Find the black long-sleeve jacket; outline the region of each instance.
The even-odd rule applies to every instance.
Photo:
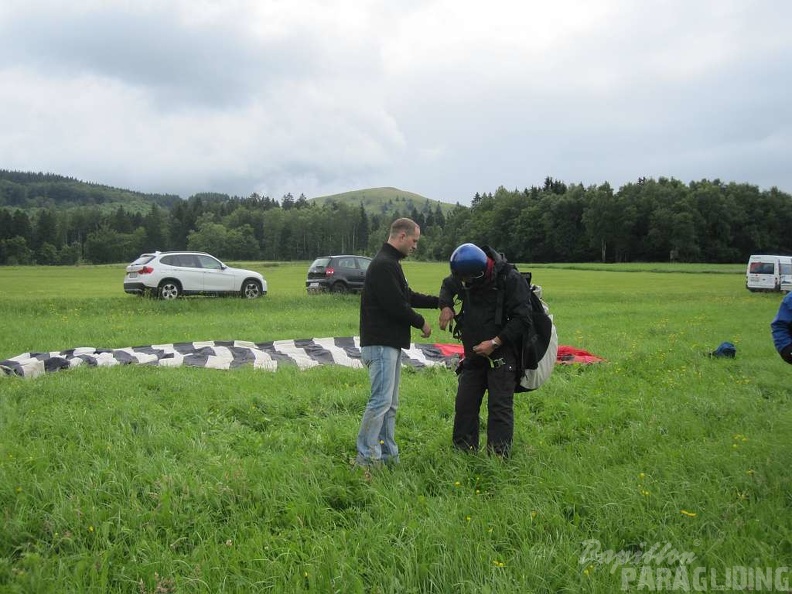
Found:
[[[361,300],[360,313],[360,346],[382,345],[397,348],[410,348],[410,327],[422,329],[425,323],[424,317],[412,308],[438,308],[438,297],[414,292],[410,289],[399,261],[404,258],[404,254],[389,244],[385,242],[367,269]]]
[[[498,336],[506,346],[519,352],[524,334],[530,330],[531,322],[530,291],[528,285],[517,270],[508,265],[503,255],[485,246],[484,250],[494,263],[491,276],[473,284],[468,288],[452,275],[445,278],[440,289],[439,307],[454,307],[455,297],[462,300],[461,312],[457,312],[457,318],[462,313],[462,340],[466,357],[474,357],[473,347],[481,342]],[[498,298],[498,291],[503,291],[501,320],[497,320]]]

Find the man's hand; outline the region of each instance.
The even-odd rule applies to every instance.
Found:
[[[448,306],[442,308],[440,315],[439,322],[439,326],[441,330],[446,330],[450,322],[454,319],[455,315],[454,310]]]
[[[426,338],[430,337],[431,333],[431,328],[428,323],[425,322],[425,323],[422,329],[422,338]]]
[[[487,357],[489,357],[493,353],[496,347],[491,340],[486,340],[473,347],[473,353]]]

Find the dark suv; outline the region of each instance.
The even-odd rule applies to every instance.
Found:
[[[325,291],[330,291],[336,293],[343,293],[362,290],[366,271],[371,261],[369,257],[348,255],[318,257],[309,267],[306,282],[306,289],[309,293]]]

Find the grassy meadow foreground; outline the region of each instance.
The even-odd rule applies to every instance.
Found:
[[[0,376],[0,592],[311,592],[460,593],[672,591],[675,579],[700,577],[709,591],[751,567],[751,586],[758,572],[792,567],[792,426],[791,369],[774,352],[768,328],[781,296],[746,292],[743,266],[717,267],[709,275],[692,266],[532,266],[555,316],[561,342],[607,358],[607,364],[558,368],[549,383],[537,392],[515,396],[515,453],[507,462],[453,452],[449,446],[456,376],[446,368],[404,373],[397,430],[402,465],[367,478],[350,466],[358,424],[369,392],[366,371],[332,367],[277,372],[129,366],[69,369],[32,380]],[[167,303],[123,294],[123,266],[0,268],[0,361],[29,351],[52,351],[84,346],[112,348],[198,340],[266,340],[357,335],[358,296],[304,295],[306,264],[245,263],[266,276],[271,294],[261,299],[189,298]],[[407,261],[404,268],[414,290],[436,293],[446,265]],[[706,354],[726,339],[738,346],[735,360],[711,359]],[[427,312],[436,342],[452,342],[436,328],[437,312]],[[779,579],[764,591],[783,591]]]

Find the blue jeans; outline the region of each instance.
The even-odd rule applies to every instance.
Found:
[[[395,442],[395,425],[398,402],[401,367],[401,349],[385,346],[363,346],[361,350],[361,359],[369,371],[371,393],[363,417],[356,444],[357,450],[356,463],[362,465],[398,462],[398,448]]]

